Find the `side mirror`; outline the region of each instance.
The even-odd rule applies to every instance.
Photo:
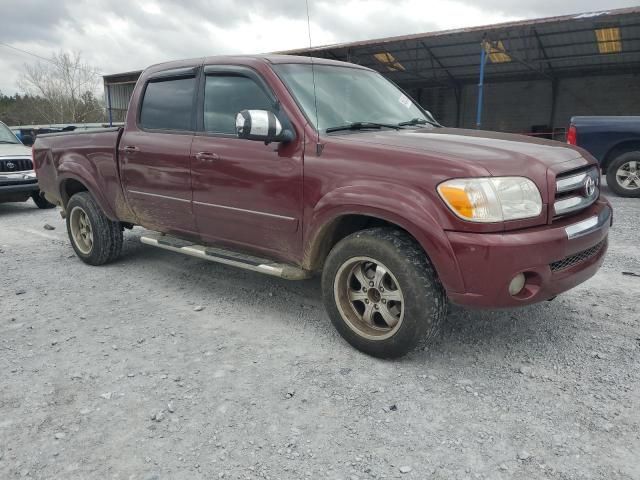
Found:
[[[292,131],[283,127],[277,116],[272,112],[264,110],[243,110],[236,115],[236,131],[238,138],[258,141],[262,141],[266,144],[273,142],[289,142],[294,139],[294,135]]]

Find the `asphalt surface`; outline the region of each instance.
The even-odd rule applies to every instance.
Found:
[[[322,307],[318,280],[288,282],[140,245],[140,230],[127,231],[123,257],[108,267],[88,267],[74,256],[58,211],[37,209],[33,204],[0,204],[0,478],[79,479],[314,479],[428,478],[441,479],[640,479],[640,278],[622,272],[640,274],[639,232],[640,200],[611,197],[615,217],[606,264],[595,277],[557,300],[521,309],[477,312],[453,307],[437,342],[398,361],[375,360],[354,350],[335,333]]]

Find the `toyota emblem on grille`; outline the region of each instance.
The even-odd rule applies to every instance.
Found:
[[[591,197],[595,192],[596,188],[596,185],[594,179],[590,176],[588,176],[585,182],[584,188],[584,192],[587,197]]]
[[[14,163],[10,162],[8,162],[7,164],[6,162],[6,166],[8,170],[12,170],[15,169],[16,165]]]

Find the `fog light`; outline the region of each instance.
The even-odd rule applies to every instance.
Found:
[[[525,276],[523,273],[519,273],[512,279],[509,285],[509,293],[514,296],[521,292],[524,287],[525,283]]]

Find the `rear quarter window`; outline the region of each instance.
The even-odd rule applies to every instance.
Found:
[[[178,130],[193,130],[193,109],[196,77],[150,81],[146,87],[141,108],[140,121],[140,127],[147,129]]]

